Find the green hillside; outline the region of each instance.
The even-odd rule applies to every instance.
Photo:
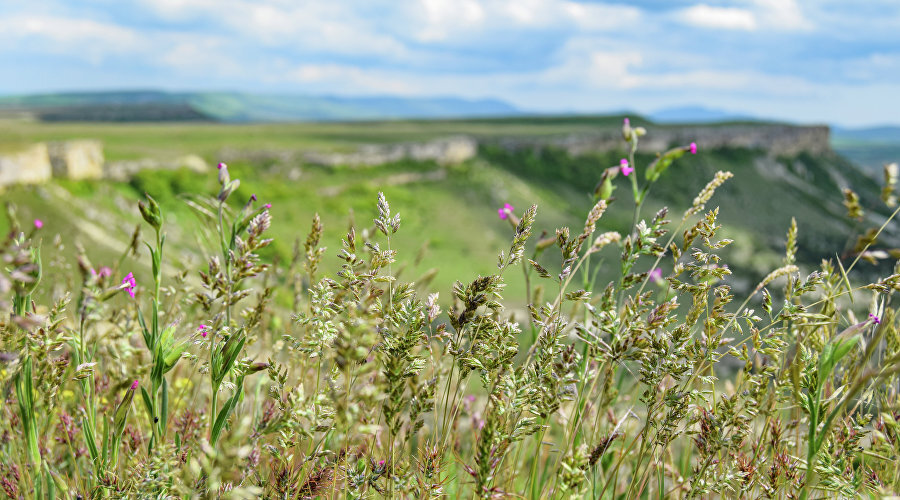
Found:
[[[604,168],[618,164],[622,151],[574,157],[550,146],[515,152],[483,145],[477,158],[456,166],[407,161],[372,168],[330,167],[281,163],[264,156],[229,164],[234,177],[241,178],[240,196],[233,197],[236,209],[252,194],[273,205],[275,244],[271,250],[283,263],[290,260],[296,238],[304,239],[314,212],[322,216],[332,265],[351,216],[362,229],[375,217],[374,200],[381,190],[404,220],[394,248],[411,257],[425,251],[416,268],[407,270],[410,279],[436,269],[435,288],[448,292],[456,278],[491,272],[498,252],[507,248],[511,227],[497,216],[497,207],[509,202],[520,212],[533,202],[539,205],[537,228],[553,234],[557,227],[579,228],[592,202],[590,196]],[[851,234],[866,228],[865,223],[854,225],[844,215],[840,188],[850,185],[859,192],[865,206],[880,207],[878,185],[837,154],[772,157],[762,150],[722,148],[680,158],[653,189],[642,216],[649,218],[661,206],[670,206],[670,218],[676,221],[718,169],[732,171],[736,176],[720,189],[709,206],[723,205],[720,216],[735,243],[730,249],[731,266],[741,268],[740,276],[762,276],[780,263],[784,237],[793,215],[800,226],[800,258],[809,266],[843,251]],[[197,153],[214,165],[223,149],[253,151],[349,150],[360,144],[423,140],[463,133],[478,137],[541,137],[618,126],[621,117],[550,117],[521,120],[493,119],[458,121],[259,125],[125,125],[0,122],[0,148],[39,141],[89,137],[103,140],[108,160]],[[45,187],[20,187],[9,190],[3,197],[18,204],[23,217],[45,219],[48,230],[72,236],[107,259],[115,258],[129,240],[131,230],[139,219],[134,205],[144,191],[158,198],[179,230],[170,234],[172,248],[182,253],[185,266],[209,248],[185,200],[193,193],[215,193],[215,173],[204,176],[185,171],[144,171],[129,183],[102,181],[57,181]],[[627,180],[620,176],[613,206],[602,219],[599,231],[622,230],[630,223],[632,202]],[[524,296],[521,280],[511,280],[510,296]],[[636,158],[639,173],[654,157],[642,154]],[[559,264],[548,256],[542,262],[551,269]],[[632,123],[645,123],[653,134],[653,125],[636,118]]]

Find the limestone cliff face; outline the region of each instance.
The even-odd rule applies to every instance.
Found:
[[[207,163],[200,157],[196,155],[187,155],[168,161],[146,158],[138,160],[128,160],[107,162],[104,167],[104,178],[120,181],[126,181],[130,179],[139,171],[148,169],[161,170],[173,170],[184,167],[196,173],[201,174],[207,173],[210,169]]]
[[[440,164],[457,164],[475,157],[481,144],[499,145],[510,150],[547,147],[559,147],[574,156],[590,153],[625,149],[619,129],[609,128],[590,133],[549,136],[482,138],[460,136],[415,143],[362,145],[352,152],[337,153],[306,151],[240,151],[222,150],[219,156],[224,162],[235,159],[276,161],[280,164],[301,164],[375,166],[403,160],[434,161]],[[115,180],[128,180],[139,170],[187,167],[199,173],[205,173],[209,168],[203,159],[192,154],[170,161],[151,159],[107,163],[104,159],[102,142],[94,140],[74,140],[32,146],[16,153],[0,155],[0,186],[21,183],[39,183],[49,180],[51,176],[76,180],[107,178]],[[798,126],[767,124],[747,124],[721,125],[655,126],[639,141],[639,150],[647,152],[656,152],[696,142],[701,150],[728,147],[750,148],[766,151],[770,157],[806,152],[815,155],[830,152],[828,126]]]
[[[324,153],[310,152],[303,155],[303,160],[307,163],[333,166],[340,165],[374,166],[407,159],[419,161],[433,160],[441,164],[456,164],[472,158],[477,154],[477,143],[474,139],[466,137],[453,137],[418,143],[405,143],[385,145],[363,145],[357,151],[350,153]]]
[[[804,152],[816,155],[830,152],[830,129],[826,126],[802,126],[755,124],[741,125],[688,126],[676,127],[655,127],[639,140],[639,152],[661,152],[675,146],[680,146],[695,142],[701,150],[728,147],[760,149],[772,156],[793,155]],[[562,148],[575,157],[588,153],[624,149],[625,145],[619,130],[610,129],[591,134],[572,135],[544,138],[505,138],[491,141],[511,150],[547,146]]]
[[[99,179],[103,177],[104,156],[102,142],[94,140],[74,140],[62,142],[52,142],[47,145],[52,166],[54,176],[73,180],[92,179]]]
[[[0,187],[12,184],[32,184],[45,182],[51,178],[52,174],[51,162],[46,144],[37,144],[18,152],[0,156]]]

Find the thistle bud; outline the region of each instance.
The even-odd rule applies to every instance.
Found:
[[[627,117],[623,121],[622,133],[623,137],[626,142],[631,142],[633,133],[634,132],[631,126],[630,121]]]
[[[157,202],[150,195],[145,193],[147,200],[146,205],[143,201],[139,202],[139,209],[141,214],[145,221],[157,230],[161,229],[162,221],[162,217],[160,208]]]
[[[244,373],[247,375],[255,373],[266,370],[270,367],[270,364],[265,362],[256,362],[247,366]]]
[[[227,166],[225,163],[218,163],[218,180],[221,185],[224,186],[230,182],[230,178]]]
[[[239,179],[235,179],[235,180],[227,182],[223,187],[218,196],[218,200],[222,202],[226,201],[229,196],[239,187],[240,183]],[[221,180],[221,174],[220,177]]]
[[[114,424],[116,429],[123,428],[133,399],[136,391],[139,385],[139,381],[135,379],[126,392],[114,415]]]

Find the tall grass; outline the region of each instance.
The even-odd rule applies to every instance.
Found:
[[[815,228],[787,227],[784,262],[736,303],[729,267],[718,254],[732,241],[718,238],[718,209],[706,206],[732,173],[720,171],[673,224],[666,209],[649,216],[642,210],[654,184],[678,173],[678,158],[697,151],[693,144],[663,152],[648,164],[636,165],[634,153],[645,130],[625,123],[622,130],[627,159],[598,173],[593,206],[582,227],[558,229],[553,237],[532,238],[539,207],[499,209],[510,225],[510,245],[499,252],[495,274],[467,278],[442,297],[422,283],[406,282],[391,238],[403,229],[401,215],[379,194],[372,224],[351,224],[337,249],[325,250],[319,216],[289,263],[264,262],[257,253],[271,243],[269,205],[241,194],[239,182],[220,164],[216,196],[194,193],[187,202],[210,234],[207,265],[193,273],[168,272],[165,214],[149,194],[139,208],[151,236],[145,245],[137,229],[120,260],[96,267],[80,249],[76,276],[47,258],[63,243],[48,244],[39,224],[24,226],[9,206],[10,234],[2,243],[1,306],[9,312],[0,328],[4,401],[0,423],[0,486],[9,498],[462,498],[518,497],[537,498],[809,498],[889,495],[900,491],[898,382],[900,344],[892,298],[900,283],[898,272],[864,285],[853,279],[859,266],[894,255],[877,247],[879,233],[894,217],[863,233],[844,255],[803,276],[796,262],[798,232]],[[507,309],[503,293],[506,282],[525,278],[527,310]],[[626,234],[602,230],[607,210],[629,211],[634,224]],[[895,206],[896,171],[887,172],[883,202]],[[594,280],[596,269],[617,268],[619,277],[605,284]],[[321,269],[326,250],[339,253],[340,269]],[[849,217],[862,217],[859,199],[845,192]],[[546,269],[537,257],[558,251],[558,267]],[[147,266],[151,282],[136,283],[133,272]],[[243,196],[248,201],[238,210],[226,201]],[[61,292],[37,294],[48,283]]]

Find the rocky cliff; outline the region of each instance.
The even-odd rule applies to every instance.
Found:
[[[351,152],[291,151],[252,151],[222,150],[219,155],[220,161],[242,160],[253,161],[263,159],[289,165],[312,164],[331,166],[345,165],[358,166],[375,166],[404,160],[431,161],[441,164],[458,164],[476,156],[480,145],[497,145],[510,151],[548,147],[561,148],[574,157],[588,153],[620,150],[624,148],[620,130],[608,127],[591,133],[530,136],[500,137],[457,136],[421,142],[369,145],[361,145]],[[0,185],[44,182],[52,176],[71,179],[87,179],[108,178],[116,180],[126,180],[142,169],[178,168],[184,166],[203,173],[207,167],[203,159],[191,154],[172,161],[149,159],[108,163],[104,161],[102,143],[92,140],[69,141],[35,145],[16,153],[0,155]],[[696,142],[701,149],[709,150],[724,147],[745,148],[763,150],[770,156],[792,156],[802,152],[818,155],[829,152],[829,128],[825,126],[795,126],[775,124],[722,124],[698,126],[655,126],[639,143],[639,150],[649,152],[663,151],[671,147]]]
[[[98,179],[103,176],[104,158],[102,142],[94,140],[75,140],[63,142],[48,143],[48,150],[54,177],[66,178],[74,180],[91,179]]]
[[[0,187],[12,184],[28,184],[41,183],[50,179],[53,174],[47,144],[36,144],[21,151],[0,156]]]
[[[786,155],[790,156],[805,152],[816,155],[830,151],[830,129],[826,126],[798,126],[767,124],[741,124],[737,125],[686,126],[672,127],[655,127],[639,141],[639,150],[645,152],[664,151],[672,147],[696,142],[701,149],[712,149],[726,147],[757,149],[768,152],[772,156]],[[489,141],[510,150],[548,146],[560,148],[575,156],[593,152],[601,152],[625,148],[619,129],[607,129],[588,134],[576,134],[553,137],[524,138],[520,137],[502,138]]]

